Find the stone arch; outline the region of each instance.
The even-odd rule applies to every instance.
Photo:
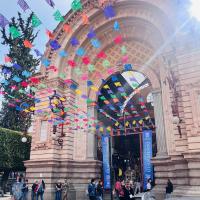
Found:
[[[116,1],[115,7],[117,11],[117,16],[111,20],[105,20],[104,16],[103,16],[102,12],[94,8],[90,9],[88,15],[91,20],[91,24],[97,31],[102,30],[100,34],[106,30],[106,26],[111,27],[114,20],[126,20],[129,18],[133,20],[133,24],[135,25],[135,29],[137,29],[139,25],[143,23],[145,28],[145,31],[150,32],[145,35],[146,38],[139,38],[144,42],[152,44],[149,45],[157,44],[153,48],[158,48],[163,42],[165,38],[167,38],[169,34],[173,29],[172,25],[167,15],[166,16],[166,11],[163,10],[155,4],[148,0],[142,2],[138,1],[131,2],[129,1],[123,0],[121,1]],[[56,39],[62,44],[62,48],[68,50],[66,51],[70,52],[69,58],[75,58],[74,50],[70,47],[69,42],[69,38],[72,36],[77,36],[81,43],[84,47],[89,48],[88,41],[86,37],[86,34],[88,30],[88,27],[83,27],[81,24],[81,20],[79,17],[73,28],[73,33],[68,35],[65,34],[62,29],[62,24],[59,24],[55,31]],[[60,58],[54,53],[48,48],[45,55],[50,57],[49,58],[53,61],[51,62],[61,70],[62,68],[66,67],[66,59]],[[72,12],[65,17],[66,19],[65,23],[71,20],[72,16]],[[149,36],[156,36],[157,36],[157,40],[155,39],[150,43]],[[167,24],[168,30],[163,25],[163,20]],[[125,32],[130,32],[125,30],[124,29],[123,35],[126,35]],[[127,9],[133,9],[129,13]],[[70,75],[72,73],[69,69]],[[128,12],[124,12],[125,9]],[[88,55],[90,52],[88,49]],[[106,38],[103,39],[106,40]]]

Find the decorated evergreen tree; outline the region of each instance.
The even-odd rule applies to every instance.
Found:
[[[32,54],[32,45],[37,35],[34,31],[34,19],[35,15],[32,13],[25,21],[19,12],[17,18],[13,17],[9,25],[9,33],[5,28],[1,29],[2,37],[3,41],[2,44],[9,47],[9,52],[6,58],[9,62],[2,66],[2,76],[5,78],[1,82],[1,89],[4,94],[4,100],[2,105],[2,109],[0,113],[0,126],[6,128],[19,131],[27,131],[31,124],[31,112],[24,112],[25,108],[27,108],[26,111],[32,106],[34,105],[34,97],[33,99],[34,92],[32,91],[29,82],[30,76],[32,76],[36,73],[36,69],[39,64],[39,59],[34,58]]]

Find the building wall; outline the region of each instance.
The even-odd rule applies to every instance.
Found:
[[[135,1],[119,0],[115,2],[114,7],[117,13],[116,17],[110,20],[106,20],[101,10],[93,6],[97,1],[94,0],[90,1],[84,1],[84,9],[89,17],[90,25],[82,25],[80,16],[76,13],[69,12],[65,18],[65,22],[60,23],[54,32],[56,38],[61,45],[70,55],[66,58],[60,58],[57,53],[52,51],[48,45],[45,55],[51,61],[51,65],[55,65],[59,70],[53,73],[42,66],[40,79],[49,88],[56,91],[67,98],[65,105],[72,108],[75,103],[79,105],[86,113],[90,112],[96,117],[94,109],[88,106],[83,98],[68,87],[65,80],[70,80],[77,85],[79,89],[91,99],[95,101],[97,97],[96,92],[101,86],[101,79],[107,79],[111,74],[122,70],[122,66],[117,65],[120,57],[120,47],[113,44],[113,39],[117,34],[112,31],[113,24],[115,20],[119,21],[121,29],[120,33],[123,37],[125,46],[127,47],[129,60],[134,66],[134,69],[146,74],[150,80],[157,100],[157,110],[155,110],[162,119],[157,119],[157,141],[160,153],[151,161],[154,165],[157,186],[156,191],[164,192],[167,179],[171,178],[177,188],[175,191],[176,195],[186,195],[183,191],[179,190],[179,186],[190,187],[189,192],[192,194],[197,194],[196,186],[200,186],[199,175],[200,166],[199,163],[200,155],[199,151],[200,145],[199,127],[200,123],[199,88],[200,70],[198,69],[200,62],[198,43],[198,38],[190,34],[175,33],[180,25],[178,14],[182,11],[180,5],[175,3],[178,1],[165,0],[153,0]],[[26,164],[28,178],[32,181],[35,179],[43,177],[47,183],[47,189],[51,198],[55,183],[59,178],[70,177],[72,185],[72,190],[77,197],[73,197],[73,199],[80,199],[79,196],[84,194],[85,187],[90,178],[99,176],[101,163],[95,160],[96,142],[95,131],[87,129],[81,130],[74,130],[70,127],[65,127],[64,131],[65,135],[63,138],[64,142],[62,150],[51,137],[52,133],[52,124],[48,123],[48,137],[46,142],[41,143],[39,140],[41,120],[45,120],[49,119],[37,115],[35,119],[31,158]],[[112,66],[112,73],[102,67],[102,62],[96,59],[96,52],[91,46],[89,41],[86,36],[88,31],[89,26],[93,26],[97,34],[102,43],[101,49],[105,51]],[[84,47],[91,60],[99,73],[90,73],[88,70],[75,55],[75,50],[69,45],[69,40],[72,36],[76,36],[80,42],[80,46]],[[174,98],[173,90],[169,84],[170,71],[174,74],[176,86],[178,93],[178,106],[179,114],[181,121],[181,138],[176,125],[173,122],[173,115],[171,105]],[[83,81],[75,74],[73,69],[65,65],[69,59],[76,59],[79,67],[87,73],[88,79],[92,81],[97,89],[89,89],[85,81]],[[48,102],[49,92],[45,89],[39,89],[37,95],[43,102]],[[69,33],[63,32],[62,27],[66,22],[70,23],[73,31]],[[38,109],[47,107],[45,103],[40,103],[35,106]],[[65,73],[66,77],[64,81],[59,77],[59,73]],[[72,123],[74,118],[69,119]]]

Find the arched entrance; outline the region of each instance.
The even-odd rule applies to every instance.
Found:
[[[145,171],[144,166],[144,156],[151,154],[151,156],[156,156],[156,138],[155,125],[154,108],[152,90],[152,85],[147,76],[137,71],[132,71],[132,64],[124,64],[124,71],[119,71],[109,76],[106,80],[102,80],[102,84],[99,90],[97,103],[98,113],[97,117],[101,125],[100,136],[109,135],[112,147],[110,152],[112,173],[113,181],[119,179],[130,180],[140,182],[144,185],[148,176]],[[144,131],[151,133],[151,149],[148,149],[149,152],[145,152],[145,141],[143,141]],[[101,152],[98,152],[98,157],[101,161],[102,157]],[[101,129],[103,125],[104,129]]]

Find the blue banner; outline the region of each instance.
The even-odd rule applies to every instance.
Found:
[[[147,188],[147,182],[150,177],[153,181],[153,167],[151,163],[152,155],[152,131],[150,130],[144,130],[143,133],[143,180],[144,178],[143,183],[143,187],[145,191]]]
[[[103,167],[104,183],[104,189],[111,189],[110,174],[110,170],[109,155],[109,137],[107,136],[102,136],[102,145],[103,161]]]

